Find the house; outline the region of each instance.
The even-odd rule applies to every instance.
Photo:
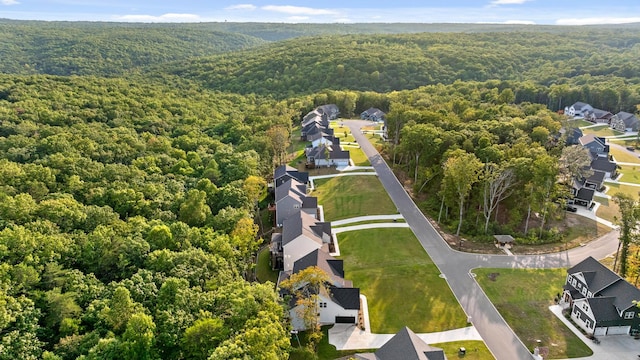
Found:
[[[589,188],[580,186],[578,187],[574,186],[571,192],[573,196],[573,204],[584,206],[588,208],[592,206],[593,202],[593,198],[596,190]]]
[[[595,136],[594,134],[590,134],[582,136],[578,139],[578,143],[585,148],[587,148],[591,154],[592,158],[601,157],[608,158],[609,150],[609,145],[606,144],[606,139],[602,137]]]
[[[613,116],[611,120],[610,126],[615,130],[622,132],[633,132],[637,131],[640,127],[640,120],[633,114],[621,111]]]
[[[306,114],[303,118],[301,124],[301,128],[303,128],[313,122],[329,125],[329,123],[328,116],[324,114],[316,109],[314,109],[314,110]]]
[[[591,162],[590,166],[593,171],[599,171],[604,173],[605,179],[614,179],[618,176],[616,163],[612,162],[607,158],[600,157],[595,159]]]
[[[442,349],[430,346],[407,327],[404,327],[380,348],[373,353],[363,353],[354,355],[356,360],[396,360],[400,359],[405,360],[446,360],[447,358]]]
[[[331,226],[329,222],[321,222],[317,220],[312,216],[301,211],[284,220],[281,235],[277,237],[272,236],[272,242],[276,241],[273,250],[281,254],[274,254],[274,257],[282,256],[283,271],[292,271],[295,262],[315,250],[320,249],[328,253],[333,245]]]
[[[275,209],[276,213],[275,220],[275,225],[279,227],[283,226],[284,220],[291,216],[295,215],[301,211],[317,219],[317,207],[318,205],[316,197],[307,196],[306,192],[307,186],[294,179],[290,179],[283,183],[275,189]]]
[[[584,113],[584,119],[591,122],[598,123],[605,123],[609,124],[613,115],[611,112],[595,108],[587,112],[586,110]]]
[[[623,279],[600,263],[592,257],[591,256],[569,269],[560,303],[563,307],[571,309],[571,317],[575,323],[587,333],[596,336],[614,335],[635,333],[640,331],[640,310],[634,302],[640,298],[640,290]]]
[[[350,156],[349,151],[342,150],[339,147],[322,144],[316,147],[306,149],[307,164],[317,167],[342,166],[350,166]]]
[[[274,181],[274,186],[277,187],[290,179],[294,179],[300,183],[305,184],[309,183],[309,176],[308,172],[303,172],[299,171],[295,168],[288,165],[281,165],[275,169],[273,177]]]
[[[377,122],[385,121],[386,115],[384,112],[379,109],[373,107],[368,109],[361,113],[361,119],[366,120]]]
[[[584,135],[581,129],[577,128],[573,128],[566,132],[566,140],[565,144],[568,146],[572,145],[576,145],[580,143],[579,139],[583,137]]]
[[[356,324],[360,311],[360,293],[359,288],[343,288],[330,286],[327,290],[322,289],[318,295],[318,321],[320,325],[330,325],[338,323]],[[293,329],[300,331],[306,330],[306,327],[300,315],[302,305],[297,305],[294,297],[290,303],[289,317]]]
[[[591,189],[598,191],[603,187],[604,183],[605,175],[606,175],[603,171],[592,170],[591,175],[583,179],[583,181],[582,186]]]
[[[309,131],[305,133],[305,140],[313,143],[316,142],[324,137],[333,137],[334,135],[334,129],[328,128],[317,127],[313,127],[309,129]]]
[[[339,147],[340,147],[340,139],[334,136],[332,130],[332,135],[325,135],[317,139],[315,139],[311,141],[311,146],[309,147],[317,147],[321,145],[322,144],[330,146]]]
[[[322,105],[317,107],[316,110],[317,110],[323,114],[327,115],[328,119],[331,120],[337,119],[340,112],[338,106],[334,104],[325,104],[327,105]]]
[[[329,127],[317,122],[312,122],[306,126],[301,129],[301,140],[306,141],[313,141],[314,134],[318,134],[315,136],[322,136],[322,133],[333,134],[333,129],[330,129]]]
[[[319,295],[318,307],[319,321],[321,325],[340,323],[344,323],[355,324],[359,318],[360,304],[360,293],[358,288],[353,288],[351,281],[344,279],[343,261],[334,258],[320,249],[317,249],[296,261],[291,272],[281,272],[278,283],[290,276],[310,267],[317,267],[328,275],[329,279],[328,286],[328,291],[321,291]],[[303,322],[299,317],[300,307],[292,300],[290,311],[290,319],[295,330],[304,330],[304,326]]]
[[[567,115],[575,117],[583,117],[585,112],[593,111],[593,107],[591,105],[581,102],[577,102],[575,103],[569,107],[565,107],[565,109],[564,113]]]

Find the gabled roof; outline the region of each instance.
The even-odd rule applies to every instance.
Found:
[[[616,300],[612,297],[597,297],[595,298],[587,298],[586,300],[590,307],[596,321],[612,321],[619,320],[620,316],[617,312],[613,303]]]
[[[275,199],[276,203],[286,197],[290,196],[302,203],[305,196],[306,198],[306,191],[307,187],[306,184],[301,183],[295,179],[291,178],[281,184],[275,188]]]
[[[566,271],[570,274],[582,273],[586,280],[588,288],[595,294],[617,281],[620,277],[595,259],[590,256]]]
[[[585,146],[595,141],[602,146],[605,146],[605,138],[595,136],[594,134],[590,134],[582,136],[578,140],[580,144],[580,145]]]
[[[294,274],[307,268],[313,266],[315,266],[319,268],[329,275],[332,285],[339,287],[351,287],[352,283],[344,279],[343,261],[335,258],[323,251],[317,249],[298,260],[294,263],[293,270]]]
[[[594,183],[598,183],[600,184],[604,181],[605,175],[605,173],[601,171],[595,170],[594,170],[590,176],[586,178],[586,182],[587,181]]]
[[[308,183],[309,179],[309,175],[308,172],[303,172],[299,171],[295,168],[288,165],[281,165],[274,170],[274,179],[276,182],[276,186],[278,186],[286,181],[285,177],[295,179],[301,183],[304,184]]]
[[[614,298],[613,303],[618,312],[622,312],[630,307],[635,306],[634,301],[640,300],[640,290],[623,279],[621,278],[608,287],[598,293],[604,297],[609,296]]]
[[[572,106],[575,110],[579,110],[587,106],[591,107],[590,106],[590,105],[586,103],[581,102],[577,102],[572,105]]]
[[[350,287],[348,288],[336,287],[332,286],[329,290],[331,299],[337,304],[347,310],[360,310],[360,293],[359,288],[354,288]]]
[[[313,148],[307,149],[307,157],[313,157],[316,159],[322,159],[327,158],[327,151],[328,153],[328,159],[349,159],[350,157],[349,151],[345,151],[336,146],[321,144]]]
[[[612,162],[607,159],[603,158],[597,158],[593,160],[592,161],[590,166],[594,170],[613,173],[617,168],[617,167],[616,163]]]
[[[299,211],[283,221],[282,242],[283,247],[300,236],[303,235],[322,246],[324,244],[323,237],[325,235],[330,237],[330,232],[328,233],[325,231],[328,226],[323,223],[319,222],[312,216],[301,211]],[[330,228],[330,223],[327,223]]]
[[[613,115],[612,113],[608,111],[595,108],[593,110],[589,111],[589,113],[593,113],[596,119],[607,119],[612,117]]]
[[[374,353],[377,360],[446,360],[443,349],[436,348],[429,345],[421,339],[412,331],[409,328],[405,327]]]
[[[287,165],[282,165],[277,167],[276,167],[274,171],[274,179],[276,179],[287,174],[291,172],[295,172],[299,171],[295,168],[291,166]]]

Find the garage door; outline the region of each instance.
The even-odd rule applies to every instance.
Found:
[[[607,334],[607,328],[605,327],[596,327],[594,331],[594,336],[603,336]]]
[[[357,321],[355,321],[355,317],[337,316],[336,315],[335,322],[336,323],[344,323],[353,324]]]
[[[618,326],[616,327],[608,327],[607,335],[616,335],[629,334],[630,328],[630,326]]]

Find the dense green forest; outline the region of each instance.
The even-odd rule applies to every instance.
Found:
[[[290,134],[302,116],[319,104],[336,103],[346,118],[373,106],[388,112],[390,141],[383,150],[391,163],[408,175],[416,192],[429,195],[421,206],[453,231],[481,238],[500,231],[518,234],[532,242],[559,241],[561,234],[545,225],[567,189],[554,180],[565,173],[562,142],[556,135],[564,123],[556,111],[579,100],[610,111],[635,111],[640,101],[640,37],[637,25],[594,27],[404,24],[319,25],[245,24],[131,24],[0,21],[0,26],[0,217],[0,359],[286,359],[291,348],[283,308],[271,284],[254,283],[251,270],[254,255],[263,242],[254,221],[256,204],[264,195],[266,180],[287,147],[279,135]],[[514,190],[489,211],[483,209],[485,185],[502,176],[510,177]],[[466,185],[456,180],[463,178],[476,179]]]

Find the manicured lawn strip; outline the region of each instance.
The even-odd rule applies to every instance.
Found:
[[[256,271],[256,277],[260,283],[264,283],[270,281],[274,283],[274,286],[277,282],[278,276],[278,271],[271,270],[270,259],[270,255],[269,248],[267,247],[258,253],[258,258],[255,271]]]
[[[617,131],[612,130],[608,125],[602,125],[604,126],[600,126],[591,128],[582,129],[582,130],[585,135],[589,134],[593,134],[597,136],[612,136],[621,135],[624,133]]]
[[[318,197],[318,203],[322,205],[324,209],[325,219],[329,221],[337,220],[360,216],[373,215],[396,214],[398,211],[378,179],[377,176],[369,175],[354,175],[352,176],[346,176],[315,180],[315,189],[311,195]]]
[[[594,200],[601,204],[598,208],[596,215],[599,217],[612,222],[615,220],[614,217],[620,218],[619,212],[619,208],[617,204],[612,200],[607,199],[609,198],[599,197],[594,197]]]
[[[640,151],[634,155],[635,154],[630,154],[628,151],[619,149],[616,147],[611,147],[610,150],[610,154],[614,156],[616,162],[620,162],[637,163],[640,167],[640,160],[637,155],[640,155]]]
[[[640,163],[636,166],[619,165],[620,167],[619,171],[623,176],[616,180],[623,182],[638,184],[640,184]],[[637,190],[640,191],[640,186]]]
[[[553,299],[558,293],[562,293],[562,289],[566,276],[566,269],[498,269],[483,268],[473,270],[477,275],[476,279],[491,301],[524,344],[532,351],[537,339],[542,340],[542,346],[549,347],[549,359],[583,357],[592,355],[592,351],[555,316],[549,311],[548,306],[553,305]],[[489,274],[500,274],[494,277],[495,281],[490,279]]]
[[[371,224],[378,223],[394,223],[394,222],[393,220],[371,220],[369,221],[365,221],[350,223],[344,225],[336,226],[339,227],[347,227],[357,225]],[[397,219],[395,222],[400,223],[405,223],[405,219]],[[334,228],[336,227],[335,225]]]
[[[354,165],[357,166],[370,166],[370,163],[367,157],[364,153],[361,148],[348,147],[344,147],[344,150],[348,150],[350,154],[350,158],[352,159]]]
[[[465,360],[494,360],[495,358],[486,346],[483,341],[458,341],[454,342],[431,344],[428,345],[443,349],[447,358],[451,360],[461,358]],[[463,346],[466,350],[466,355],[460,357],[458,350]]]
[[[583,127],[587,126],[594,125],[594,123],[584,120],[580,119],[573,119],[568,121],[573,125],[577,127]]]
[[[397,333],[402,327],[407,326],[417,333],[448,330],[467,326],[466,317],[445,280],[439,277],[439,271],[409,228],[388,228],[357,231],[338,234],[339,242],[345,269],[345,276],[353,282],[367,298],[372,333]]]
[[[640,187],[622,184],[613,183],[609,182],[605,182],[605,184],[608,188],[606,194],[613,197],[617,193],[623,193],[628,195],[637,200],[639,197]]]

